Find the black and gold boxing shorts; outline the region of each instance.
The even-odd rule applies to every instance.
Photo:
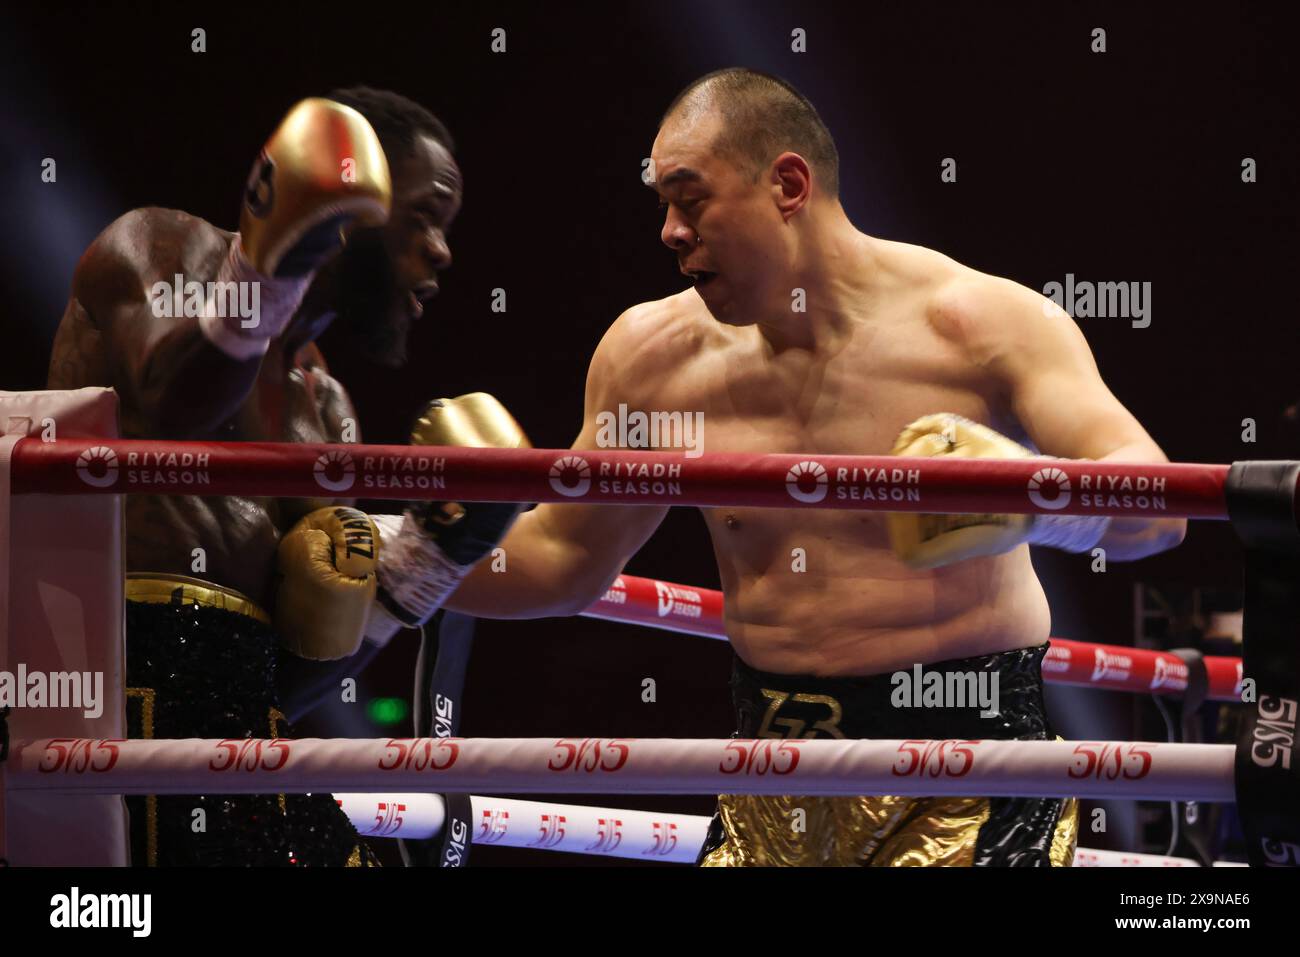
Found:
[[[698,861],[701,866],[1071,866],[1076,841],[1078,812],[1076,799],[894,796],[825,797],[722,795]],[[1045,709],[1040,665],[1048,645],[1038,647],[923,665],[924,673],[953,674],[959,682],[984,674],[985,685],[998,687],[997,715],[983,716],[980,707],[895,706],[899,684],[890,673],[860,678],[826,678],[780,675],[757,671],[735,658],[731,684],[739,738],[821,738],[1055,740]]]
[[[132,574],[125,582],[128,734],[134,738],[215,738],[226,739],[292,737],[292,731],[280,710],[275,681],[278,641],[266,613],[240,593],[181,575]],[[129,796],[132,860],[136,866],[366,866],[375,859],[331,795],[207,795]]]

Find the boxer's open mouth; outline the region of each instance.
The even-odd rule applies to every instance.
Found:
[[[708,271],[691,271],[688,274],[693,281],[694,287],[699,288],[705,286],[717,276],[717,273]]]
[[[418,319],[422,316],[424,309],[423,303],[413,291],[408,294],[408,314],[412,320]]]
[[[421,317],[427,302],[436,296],[439,290],[437,283],[430,281],[422,284],[409,292],[409,314],[412,319],[417,319]]]

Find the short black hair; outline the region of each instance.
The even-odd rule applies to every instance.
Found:
[[[450,152],[455,152],[455,144],[445,125],[423,106],[397,93],[363,86],[356,86],[329,92],[327,98],[359,111],[373,127],[385,152],[389,157],[408,156],[413,152],[416,138],[421,135],[427,135],[442,145]]]
[[[821,186],[831,197],[837,197],[839,188],[839,157],[833,138],[812,103],[791,84],[780,77],[746,68],[733,67],[712,72],[693,81],[676,96],[662,117],[660,127],[677,112],[697,109],[702,112],[719,111],[723,117],[723,129],[713,146],[733,157],[755,176],[783,151],[789,150],[804,156],[821,179]]]

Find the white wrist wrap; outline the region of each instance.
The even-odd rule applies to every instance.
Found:
[[[240,240],[237,234],[213,284],[202,315],[198,321],[203,335],[218,349],[235,359],[243,361],[265,355],[271,341],[284,331],[300,305],[313,275],[284,279],[270,279],[256,271],[244,257]],[[250,302],[251,316],[221,315],[230,312],[218,298],[237,303]],[[236,285],[234,297],[223,297],[222,286],[230,283],[251,284],[250,295],[243,296]]]
[[[391,614],[377,598],[371,606],[363,636],[364,640],[382,648],[386,646],[395,634],[406,626]]]
[[[1080,553],[1090,551],[1102,540],[1112,520],[1108,517],[1039,514],[1035,516],[1028,538],[1029,544],[1051,547],[1070,552]]]
[[[408,512],[401,516],[389,515],[372,516],[381,533],[381,544],[377,575],[379,587],[407,620],[401,623],[409,628],[426,622],[472,568],[450,561]]]

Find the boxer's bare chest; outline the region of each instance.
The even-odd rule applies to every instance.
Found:
[[[783,673],[874,674],[942,647],[973,654],[1040,641],[1048,626],[1046,604],[1025,554],[961,565],[951,572],[909,571],[892,556],[883,512],[851,509],[704,508],[726,600],[727,633],[737,651],[753,666]],[[779,350],[747,328],[701,333],[705,347],[682,350],[653,407],[696,409],[703,413],[704,452],[889,455],[900,431],[916,417],[950,411],[988,424],[1013,437],[1021,437],[1004,384],[946,329],[953,314],[930,309],[934,297],[918,294],[880,298],[821,348]],[[857,491],[871,491],[865,479]]]
[[[128,501],[128,568],[132,571],[162,571],[197,576],[237,590],[264,604],[269,599],[276,550],[281,534],[306,511],[329,504],[326,500],[289,500],[250,496],[132,496]],[[329,376],[299,359],[286,364],[274,345],[250,394],[238,410],[210,438],[224,441],[328,442],[340,440],[340,423],[336,407],[340,390]]]
[[[959,345],[939,335],[917,304],[906,301],[852,325],[840,343],[823,353],[797,348],[774,353],[751,328],[725,347],[701,351],[665,389],[667,404],[702,410],[707,451],[808,452],[827,454],[888,454],[899,432],[910,421],[933,412],[952,412],[982,421],[1015,435],[1021,431],[1010,415],[1000,385],[988,373],[971,362]]]
[[[825,352],[792,349],[774,353],[752,329],[740,330],[721,348],[702,350],[666,383],[663,407],[702,410],[704,452],[789,453],[888,455],[901,429],[916,418],[936,412],[951,412],[985,422],[1015,437],[1021,433],[998,383],[970,360],[961,347],[936,331],[918,299],[901,298],[853,324],[840,342]],[[789,534],[793,513],[769,509],[708,509],[703,511],[718,548],[760,552],[782,543]],[[805,532],[816,530],[835,540],[849,538],[861,546],[885,547],[883,516],[877,513],[848,516],[839,511],[800,512],[797,525]]]

